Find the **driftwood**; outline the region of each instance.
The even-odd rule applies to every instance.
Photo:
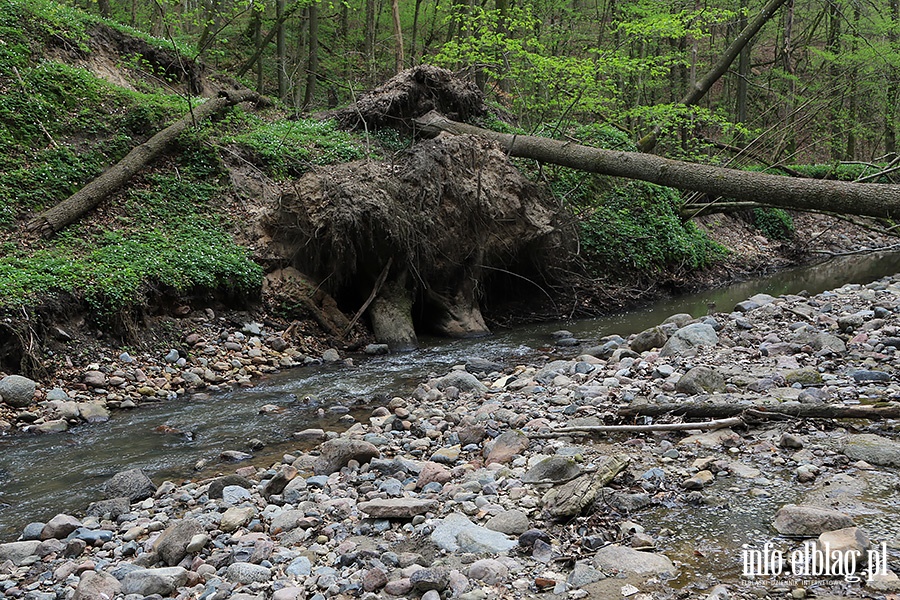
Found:
[[[891,402],[884,405],[847,405],[825,404],[804,404],[793,402],[787,402],[776,405],[754,404],[754,405],[726,403],[675,403],[647,405],[620,409],[618,415],[624,418],[643,416],[682,416],[688,418],[700,418],[721,419],[741,415],[758,420],[781,417],[841,419],[862,419],[875,420],[900,418],[900,403]]]
[[[172,142],[176,140],[181,133],[198,122],[215,115],[227,108],[243,102],[261,100],[258,93],[248,90],[220,92],[219,96],[192,109],[179,121],[157,133],[147,141],[131,150],[124,158],[70,197],[33,218],[26,226],[26,232],[47,237],[73,222],[94,208],[107,197],[125,184],[148,163],[162,154]]]
[[[532,136],[504,134],[453,121],[433,112],[414,121],[422,134],[431,135],[447,132],[456,135],[477,135],[497,142],[509,155],[601,174],[640,180],[684,190],[700,191],[715,196],[756,202],[763,198],[768,205],[797,210],[820,210],[843,214],[890,218],[900,215],[900,185],[846,182],[795,178],[763,173],[756,173],[668,159],[644,153],[605,150],[557,140]]]
[[[702,422],[667,423],[644,425],[610,425],[565,427],[556,429],[549,433],[537,434],[529,434],[529,438],[544,439],[552,439],[562,435],[584,435],[600,433],[634,433],[660,431],[712,430],[735,426],[744,425],[745,421],[741,416]]]

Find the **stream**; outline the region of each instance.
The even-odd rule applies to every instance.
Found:
[[[581,338],[593,340],[609,334],[627,335],[657,324],[673,313],[705,314],[711,301],[723,312],[755,293],[782,294],[801,292],[817,293],[849,283],[865,283],[900,271],[900,253],[845,257],[812,266],[782,271],[763,279],[747,281],[716,290],[664,300],[621,314],[576,322],[539,324],[501,331],[488,338],[468,340],[421,339],[423,348],[412,353],[379,357],[354,357],[356,367],[301,367],[269,377],[253,388],[240,388],[211,395],[201,394],[114,413],[107,423],[78,426],[64,433],[41,435],[16,434],[0,437],[0,542],[14,541],[28,521],[46,521],[59,512],[77,514],[98,497],[101,485],[116,472],[139,466],[158,483],[168,478],[177,481],[196,476],[195,463],[206,458],[216,470],[229,471],[234,467],[215,462],[224,450],[247,450],[250,438],[260,439],[267,445],[254,455],[254,464],[269,465],[299,446],[290,440],[291,433],[313,426],[336,430],[346,427],[338,419],[348,412],[362,418],[395,395],[408,395],[422,379],[441,374],[474,355],[508,364],[522,364],[554,352],[550,333],[563,327]],[[698,522],[682,538],[696,544],[691,532],[702,533],[701,541],[713,547],[720,545],[714,537],[734,538],[737,533],[765,525],[739,521],[727,525]],[[285,408],[278,414],[259,414],[259,408],[268,403]],[[160,425],[190,433],[186,435],[155,433]],[[777,496],[763,501],[783,503],[785,499]],[[576,350],[569,348],[561,350],[568,356]]]

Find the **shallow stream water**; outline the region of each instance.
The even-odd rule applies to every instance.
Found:
[[[356,367],[303,367],[269,377],[254,388],[184,398],[115,413],[108,423],[78,426],[65,433],[42,435],[12,435],[0,438],[0,542],[13,541],[28,521],[46,521],[59,512],[78,513],[98,497],[101,484],[117,471],[135,467],[143,468],[158,482],[167,479],[179,480],[192,477],[194,465],[203,458],[214,462],[223,450],[247,450],[249,439],[258,438],[268,445],[254,456],[257,464],[271,464],[298,445],[290,440],[291,433],[313,426],[340,430],[339,416],[356,410],[362,416],[394,395],[408,395],[419,382],[431,375],[439,375],[473,355],[509,364],[522,363],[553,352],[550,333],[563,327],[581,338],[594,340],[608,334],[626,335],[650,327],[675,313],[705,314],[713,301],[719,311],[728,311],[738,302],[760,292],[775,295],[805,291],[816,293],[848,283],[865,283],[900,271],[900,254],[845,257],[814,266],[779,272],[775,275],[693,295],[667,299],[619,315],[567,323],[547,323],[500,331],[488,338],[452,341],[424,338],[421,350],[406,354],[381,357],[356,357]],[[699,572],[708,568],[706,562],[721,563],[721,554],[754,528],[765,529],[758,516],[768,503],[789,501],[783,492],[769,499],[749,502],[724,519],[708,510],[709,518],[685,519],[683,515],[660,513],[658,524],[681,524],[669,547],[685,544],[710,561],[698,560],[694,566]],[[258,414],[263,404],[276,404],[285,409],[277,414]],[[190,436],[154,433],[160,425],[190,433]],[[233,467],[220,464],[222,472]]]

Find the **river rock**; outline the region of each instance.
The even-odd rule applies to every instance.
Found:
[[[370,517],[374,518],[395,519],[409,519],[437,508],[438,504],[436,500],[413,498],[391,498],[389,499],[375,499],[368,502],[363,502],[358,505],[359,510],[365,513]]]
[[[102,402],[84,402],[78,404],[78,408],[81,418],[88,423],[100,423],[108,421],[110,417],[110,412]]]
[[[100,388],[105,386],[107,382],[106,374],[101,371],[96,370],[92,370],[86,372],[83,378],[83,382],[90,387]]]
[[[410,581],[414,589],[420,592],[426,592],[432,590],[441,592],[447,588],[449,584],[449,570],[444,567],[434,567],[430,568],[424,568],[416,571],[410,577]]]
[[[132,469],[120,472],[106,482],[103,488],[103,493],[106,498],[111,498],[126,497],[132,502],[143,500],[152,496],[157,488],[146,474],[140,469]]]
[[[272,495],[281,494],[289,482],[293,480],[299,473],[298,469],[290,465],[283,465],[273,478],[266,484],[262,488],[261,493],[265,499],[269,499]]]
[[[26,377],[18,375],[9,375],[0,379],[0,399],[8,405],[17,408],[23,408],[31,405],[34,400],[34,396],[36,389],[36,383],[32,380]]]
[[[436,482],[442,484],[446,483],[452,479],[452,472],[445,466],[436,462],[427,461],[423,463],[416,482],[416,488],[421,489],[430,483]]]
[[[473,391],[482,393],[487,391],[487,387],[468,371],[452,371],[444,376],[434,380],[434,384],[437,389],[442,390],[452,387],[454,387],[463,392]]]
[[[122,594],[138,594],[142,596],[149,596],[153,594],[158,594],[165,597],[170,595],[179,587],[183,586],[187,581],[189,572],[180,566],[154,569],[137,569],[126,574],[121,582]]]
[[[223,476],[213,480],[209,485],[208,492],[209,499],[223,499],[224,487],[231,486],[239,486],[248,489],[253,488],[253,482],[246,478],[235,474]]]
[[[851,376],[857,383],[888,382],[892,379],[891,374],[884,371],[863,369],[859,369],[851,372]]]
[[[39,540],[23,541],[0,544],[0,565],[6,561],[10,561],[17,566],[21,565],[28,561],[31,557],[36,556],[37,550],[41,543]]]
[[[703,347],[716,345],[718,342],[718,336],[714,328],[708,324],[698,323],[694,323],[677,330],[668,340],[660,351],[660,356],[664,357],[684,355],[697,349]]]
[[[698,366],[691,369],[680,378],[675,387],[675,391],[691,395],[719,392],[725,390],[725,380],[724,376],[712,368],[705,366]]]
[[[468,569],[467,574],[470,579],[481,581],[489,585],[497,585],[502,583],[509,575],[509,568],[501,562],[495,559],[488,558],[479,560],[471,564]]]
[[[161,560],[170,566],[176,566],[187,554],[187,547],[194,535],[201,533],[205,530],[198,522],[192,519],[183,519],[169,526],[155,541],[153,548],[158,554]]]
[[[818,536],[824,532],[837,530],[853,526],[852,518],[845,514],[835,510],[810,506],[789,504],[782,507],[776,514],[773,526],[781,535],[804,537]]]
[[[246,524],[255,516],[256,512],[254,507],[251,506],[247,507],[233,507],[229,508],[223,513],[219,524],[219,528],[226,533],[234,531]]]
[[[384,570],[377,568],[370,568],[363,577],[362,585],[365,592],[372,592],[382,589],[388,582],[387,575]]]
[[[540,483],[560,483],[568,481],[576,477],[582,473],[582,469],[572,458],[563,456],[551,456],[540,461],[526,472],[522,478],[522,482],[535,484]]]
[[[380,453],[376,446],[366,441],[343,438],[337,438],[325,442],[319,447],[320,453],[314,464],[314,472],[319,475],[329,475],[340,470],[352,460],[362,464],[368,463],[371,459],[380,457]]]
[[[630,349],[635,352],[640,353],[654,349],[663,347],[668,340],[668,336],[661,326],[657,326],[645,330],[635,336],[629,345]]]
[[[572,571],[567,578],[566,583],[573,588],[581,588],[595,582],[605,579],[607,575],[585,563],[577,563]]]
[[[497,463],[504,464],[510,461],[514,456],[519,454],[529,447],[530,440],[526,435],[517,430],[510,430],[505,432],[496,438],[486,456],[485,464]]]
[[[873,434],[855,434],[848,437],[843,447],[843,453],[852,460],[856,461],[861,460],[876,465],[896,467],[900,465],[900,443],[887,438]]]
[[[596,554],[594,560],[594,567],[606,573],[616,572],[631,573],[642,575],[660,575],[675,576],[677,569],[669,558],[661,554],[640,551],[626,546],[611,545],[600,549]]]
[[[253,583],[258,583],[267,582],[271,577],[271,570],[267,567],[246,562],[237,562],[228,566],[225,575],[226,580],[245,585]]]
[[[81,575],[79,583],[71,600],[111,600],[121,593],[121,584],[116,578],[109,574],[95,571],[86,571]]]
[[[818,547],[824,550],[827,544],[830,553],[838,552],[843,556],[847,556],[851,552],[856,552],[856,564],[859,565],[865,564],[867,560],[867,552],[870,547],[870,541],[863,531],[857,527],[849,527],[847,528],[822,533],[818,539]]]
[[[483,373],[488,374],[501,371],[504,367],[500,363],[477,357],[469,357],[465,364],[466,371],[474,374]]]
[[[513,535],[520,535],[529,529],[530,523],[527,515],[523,512],[517,509],[502,511],[489,519],[485,524],[486,528],[506,534]]]
[[[56,514],[44,527],[40,536],[42,540],[55,539],[63,539],[77,529],[82,526],[82,523],[74,517],[63,514]]]
[[[475,524],[464,515],[460,513],[451,513],[444,518],[438,521],[431,535],[431,540],[441,548],[449,552],[456,552],[460,550],[464,552],[488,552],[497,553],[506,552],[516,546],[516,541],[510,540],[506,535]]]

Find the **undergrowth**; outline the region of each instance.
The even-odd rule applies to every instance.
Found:
[[[702,268],[723,257],[727,250],[711,240],[690,221],[682,222],[678,210],[683,203],[680,194],[674,189],[643,182],[606,177],[565,168],[544,168],[544,173],[557,197],[567,204],[577,216],[581,251],[589,270],[596,274],[609,273],[629,276],[654,273],[664,269],[682,270]],[[613,150],[637,151],[626,133],[611,127],[598,124],[580,127],[568,136],[590,146]]]
[[[357,138],[350,133],[337,129],[334,122],[309,119],[267,121],[242,111],[237,111],[229,118],[233,121],[240,120],[240,132],[224,137],[220,142],[235,145],[249,152],[270,176],[278,180],[301,176],[315,165],[323,165],[350,161],[364,157],[365,151]]]
[[[69,227],[36,251],[26,250],[8,242],[0,262],[0,308],[8,309],[41,303],[61,293],[83,299],[99,318],[112,316],[116,312],[143,305],[148,293],[172,292],[180,294],[201,290],[221,289],[246,294],[259,288],[262,269],[251,260],[246,250],[236,245],[222,219],[210,216],[209,204],[220,191],[218,185],[184,176],[189,168],[177,173],[155,173],[126,193],[124,210],[117,216],[116,229],[99,229],[83,225]]]

